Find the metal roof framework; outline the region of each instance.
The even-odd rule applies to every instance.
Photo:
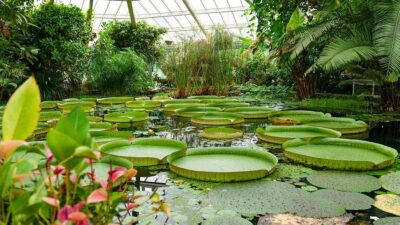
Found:
[[[235,35],[245,37],[252,37],[255,35],[250,32],[249,26],[250,22],[250,16],[245,13],[249,6],[250,0],[132,0],[133,9],[136,21],[145,21],[151,24],[167,28],[168,32],[164,38],[165,40],[178,41],[182,38],[186,38],[191,37],[197,39],[205,39],[214,27],[218,26],[229,31]],[[101,24],[113,20],[129,20],[130,16],[126,0],[93,0],[94,17],[93,28],[95,32],[99,32],[102,28]],[[56,0],[56,2],[75,5],[85,11],[89,9],[90,0]]]

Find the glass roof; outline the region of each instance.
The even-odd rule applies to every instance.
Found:
[[[168,28],[168,32],[165,36],[165,40],[177,41],[182,37],[192,37],[201,39],[205,37],[196,21],[182,0],[132,0],[136,21],[144,20],[151,24]],[[244,15],[249,6],[249,0],[186,0],[204,28],[209,32],[216,26],[227,29],[233,34],[244,37],[253,36],[249,31],[248,25],[249,25],[250,15]],[[126,0],[94,0],[94,8],[95,14],[93,28],[96,33],[101,29],[101,24],[114,19],[119,20],[125,20],[130,19]],[[67,4],[73,4],[85,10],[89,8],[89,0],[55,0]]]

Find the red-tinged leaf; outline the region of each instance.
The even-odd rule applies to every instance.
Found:
[[[138,194],[140,195],[135,195],[132,197],[130,198],[133,200],[134,200],[144,197],[144,195]]]
[[[109,171],[108,174],[109,172],[109,177],[111,181],[111,182],[115,182],[117,179],[125,174],[125,171],[128,169],[121,167],[116,167],[116,168]]]
[[[12,154],[17,148],[23,144],[27,143],[23,141],[4,141],[4,142],[0,144],[0,159],[5,158]]]
[[[88,219],[88,217],[85,213],[81,212],[77,211],[79,212],[73,212],[68,215],[68,220],[74,222],[80,222]]]
[[[127,206],[127,211],[128,211],[141,205],[138,203],[129,203]]]
[[[102,188],[107,189],[108,185],[108,181],[104,179],[102,179],[99,181],[99,185],[100,184]]]
[[[95,203],[100,202],[107,201],[108,195],[108,194],[105,188],[100,188],[94,191],[89,195],[87,199],[87,203]]]
[[[126,170],[125,175],[127,180],[130,180],[137,175],[137,170],[132,168],[133,169],[130,169]]]
[[[55,207],[59,207],[59,205],[60,203],[58,199],[50,197],[43,197],[42,200],[48,204]]]

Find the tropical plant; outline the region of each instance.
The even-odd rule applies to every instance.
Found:
[[[96,52],[93,58],[92,65],[92,72],[91,77],[94,87],[99,90],[103,94],[115,94],[119,95],[126,94],[136,95],[145,93],[153,84],[152,78],[148,72],[148,65],[144,59],[131,50],[119,51],[114,52],[113,50],[95,50]],[[103,45],[100,44],[95,47],[103,48]],[[102,53],[106,51],[106,55]],[[105,48],[109,48],[106,45]]]
[[[170,47],[168,50],[162,65],[162,68],[171,83],[175,84],[177,97],[186,97],[190,95],[226,95],[230,86],[234,81],[234,61],[237,52],[233,44],[233,36],[222,29],[216,29],[209,39],[200,41],[188,40]]]
[[[38,26],[30,28],[30,43],[40,49],[38,57],[40,62],[32,66],[32,71],[35,75],[40,87],[44,98],[62,98],[80,89],[83,78],[89,74],[89,65],[90,53],[88,43],[92,38],[91,23],[87,21],[86,17],[80,8],[69,5],[57,4],[50,1],[39,6],[32,14],[32,22]]]
[[[372,0],[370,1],[326,1],[322,3],[305,3],[292,1],[298,6],[292,13],[291,18],[288,24],[297,25],[286,28],[286,33],[280,37],[277,55],[294,66],[307,55],[312,56],[305,65],[310,68],[301,71],[302,76],[306,79],[317,76],[321,71],[338,73],[344,70],[348,74],[361,76],[375,80],[380,86],[382,108],[391,111],[398,107],[400,99],[399,94],[400,84],[398,80],[400,69],[398,65],[399,53],[397,21],[399,20],[400,1],[395,1]]]
[[[29,14],[33,7],[32,1],[26,0],[13,1],[7,0],[1,0],[0,3],[0,74],[3,74],[0,78],[0,100],[4,97],[9,97],[11,94],[29,73],[28,65],[36,61],[37,48],[36,49],[29,45],[25,44],[28,37],[28,30],[29,26],[33,26],[30,22]]]
[[[163,35],[167,32],[167,28],[162,28],[151,25],[144,21],[140,21],[133,27],[130,21],[120,21],[114,20],[103,24],[103,30],[100,34],[100,39],[104,37],[110,38],[117,49],[122,50],[130,49],[134,51],[138,54],[145,58],[146,62],[152,63],[157,62],[161,55],[161,51],[160,42]]]
[[[85,114],[82,109],[76,108],[67,116],[61,119],[54,129],[49,132],[47,136],[46,146],[28,144],[24,140],[32,134],[39,120],[40,102],[40,92],[35,80],[32,76],[12,95],[5,109],[2,125],[3,137],[0,146],[0,177],[4,182],[0,182],[0,220],[5,224],[66,224],[71,223],[84,225],[93,224],[105,225],[117,221],[124,224],[135,224],[139,219],[132,214],[132,210],[147,201],[154,202],[154,212],[161,211],[169,212],[169,207],[155,192],[148,197],[135,194],[128,183],[137,172],[129,161],[110,157],[100,157],[93,138],[89,135],[89,123]],[[143,203],[136,202],[136,198],[145,198]]]

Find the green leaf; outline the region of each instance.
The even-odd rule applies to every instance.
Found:
[[[3,141],[14,140],[24,140],[30,136],[33,132],[38,122],[40,113],[40,94],[39,89],[34,77],[31,77],[21,85],[15,92],[11,97],[6,106],[2,122],[3,136]]]
[[[97,159],[97,157],[94,153],[93,150],[88,147],[85,146],[81,146],[76,149],[75,150],[74,156],[76,157],[87,158],[93,159]]]
[[[47,144],[51,150],[58,162],[62,162],[68,169],[72,169],[80,163],[83,159],[73,159],[74,157],[75,151],[78,147],[83,146],[91,147],[91,142],[90,136],[88,132],[89,128],[89,123],[85,113],[82,109],[78,107],[73,110],[67,117],[62,118],[55,128],[48,133],[47,138]]]
[[[294,12],[293,12],[289,21],[286,27],[286,30],[289,31],[294,30],[305,23],[306,19],[306,18],[303,12],[297,7]]]

